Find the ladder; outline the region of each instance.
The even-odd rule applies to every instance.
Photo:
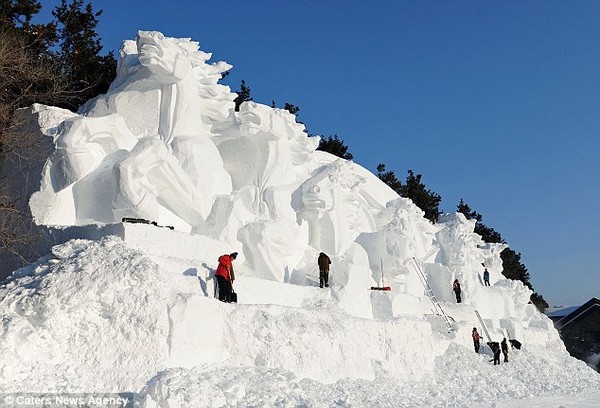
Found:
[[[432,302],[434,308],[434,312],[442,317],[444,321],[448,328],[448,332],[453,331],[452,321],[454,323],[454,319],[445,312],[441,306],[434,293],[416,259],[413,256],[412,261],[418,276],[425,289],[426,294]]]
[[[474,311],[481,325],[483,333],[488,340],[488,342],[491,342],[492,340],[490,336],[486,326],[478,311],[479,310],[474,309]]]

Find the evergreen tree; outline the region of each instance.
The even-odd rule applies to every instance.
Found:
[[[109,86],[116,74],[116,61],[111,51],[105,56],[100,55],[102,48],[96,29],[98,22],[98,17],[102,14],[102,10],[95,13],[91,3],[85,4],[83,0],[72,0],[69,4],[66,0],[62,0],[60,5],[55,8],[52,13],[58,24],[58,43],[60,50],[59,55],[64,65],[65,74],[69,77],[73,87],[73,91],[77,93],[70,108],[74,110],[89,99],[107,91]]]
[[[297,106],[293,104],[286,102],[283,109],[296,116],[296,122],[300,124],[305,124],[303,122],[298,120],[297,116],[300,110],[301,109]],[[308,134],[306,127],[305,126],[304,131],[304,132]]]
[[[386,171],[385,164],[381,163],[377,166],[378,178],[384,182],[397,193],[401,196],[412,200],[414,204],[418,206],[425,213],[425,217],[435,223],[441,213],[439,207],[441,200],[441,196],[431,190],[426,189],[425,185],[421,182],[422,174],[415,175],[412,170],[408,170],[408,174],[405,185],[399,181],[393,171]]]
[[[464,214],[467,219],[474,219],[477,221],[474,230],[474,232],[480,235],[485,242],[494,243],[505,243],[500,234],[492,228],[488,227],[482,223],[482,216],[475,211],[471,210],[469,206],[461,199],[458,207],[457,211]]]
[[[300,110],[301,109],[297,106],[286,102],[284,106],[284,109],[294,115],[297,115]]]
[[[378,178],[381,180],[399,195],[402,195],[402,184],[397,178],[393,171],[386,171],[385,164],[381,163],[377,165]]]
[[[0,0],[0,27],[6,30],[14,30],[12,33],[22,39],[27,46],[29,55],[48,58],[51,54],[49,51],[51,47],[57,40],[56,27],[55,23],[37,24],[31,24],[33,16],[37,14],[41,9],[41,4],[36,0]]]
[[[236,92],[238,96],[234,99],[235,107],[235,111],[238,112],[240,107],[243,102],[249,101],[253,101],[253,98],[251,96],[251,89],[246,85],[245,80],[241,80],[240,90]]]
[[[530,277],[527,269],[521,261],[521,254],[514,251],[509,248],[507,248],[501,253],[501,257],[503,262],[503,275],[508,278],[514,280],[520,280],[526,286],[530,289],[534,289],[533,288],[530,281]]]
[[[321,138],[317,150],[325,151],[334,155],[341,158],[348,160],[352,160],[353,156],[348,150],[348,146],[345,145],[343,140],[340,140],[336,133],[333,137],[329,136],[326,138]]]
[[[41,8],[39,1],[35,0],[0,0],[0,22],[2,26],[23,27],[30,25],[33,16],[39,12]]]
[[[519,280],[532,291],[534,290],[530,280],[530,276],[528,270],[521,261],[521,254],[516,252],[512,248],[507,248],[502,251],[500,255],[503,262],[503,269],[502,273],[507,279]],[[483,224],[481,215],[472,209],[461,199],[460,203],[457,207],[457,211],[465,215],[466,219],[475,219],[476,223],[474,231],[481,236],[484,241],[490,243],[501,243],[506,244],[506,242],[497,231]],[[533,304],[542,312],[548,307],[548,304],[542,296],[534,291],[530,299]]]
[[[549,306],[549,305],[542,295],[537,293],[538,292],[533,292],[530,298],[531,301],[536,307],[540,312],[544,313],[545,311]]]
[[[402,187],[402,196],[411,199],[419,208],[425,212],[425,217],[435,223],[441,213],[439,207],[441,200],[441,196],[431,190],[427,189],[421,181],[422,176],[421,174],[415,175],[412,170],[408,170],[408,175],[405,183]]]

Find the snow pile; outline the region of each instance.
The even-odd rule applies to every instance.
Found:
[[[117,237],[107,237],[98,241],[76,240],[55,247],[51,254],[34,265],[17,271],[0,291],[4,322],[0,350],[2,356],[0,391],[50,392],[135,391],[141,406],[299,406],[463,406],[548,395],[574,396],[600,386],[600,377],[583,363],[570,357],[558,344],[543,346],[526,342],[521,350],[511,350],[509,363],[493,367],[489,347],[480,356],[473,352],[469,337],[470,325],[456,324],[457,332],[447,333],[437,316],[426,318],[406,315],[384,320],[354,317],[339,307],[338,299],[343,289],[336,285],[329,290],[242,277],[235,283],[243,304],[223,304],[212,297],[212,279],[206,280],[203,266],[185,268],[181,259],[168,259],[137,251]],[[386,298],[391,294],[372,292],[373,297]],[[142,226],[150,232],[156,227]]]
[[[168,354],[165,340],[169,333],[168,317],[165,308],[165,298],[161,290],[165,283],[158,271],[158,266],[139,253],[134,252],[116,238],[109,238],[99,242],[76,240],[54,248],[53,253],[35,265],[19,270],[1,290],[3,317],[2,341],[0,347],[3,358],[1,369],[4,390],[48,391],[70,389],[84,392],[89,384],[97,384],[99,389],[114,389],[115,384],[128,388],[143,382],[162,367]]]
[[[207,64],[209,57],[192,40],[168,38],[157,32],[140,32],[136,41],[126,41],[122,47],[117,76],[108,93],[88,102],[78,114],[36,104],[28,111],[51,147],[44,170],[32,169],[27,180],[37,180],[29,204],[36,223],[45,226],[58,245],[36,264],[15,272],[0,289],[3,324],[0,334],[0,392],[135,391],[142,406],[461,406],[544,395],[566,395],[600,386],[599,376],[584,364],[569,357],[551,321],[528,303],[531,292],[519,282],[503,279],[500,254],[505,245],[484,243],[473,231],[475,222],[459,214],[446,214],[434,226],[410,200],[400,197],[363,167],[317,150],[318,137],[309,137],[290,112],[248,102],[235,112],[232,93],[217,81],[230,66],[223,62]],[[225,304],[214,300],[214,274],[219,254],[241,252],[235,264],[240,304]],[[518,339],[525,347],[511,354],[511,363],[490,367],[489,356],[472,352],[471,330],[475,325],[489,340]],[[331,288],[318,289],[317,254],[323,250],[332,258]],[[457,304],[451,286],[459,278],[463,289],[462,303]],[[157,225],[121,223],[123,217],[153,220]],[[483,287],[482,274],[487,267],[492,287]],[[383,283],[393,289],[389,292],[368,290]]]
[[[515,361],[499,366],[488,365],[488,356],[477,356],[469,350],[452,346],[444,355],[437,358],[435,374],[420,381],[406,381],[391,377],[383,370],[379,371],[374,381],[345,379],[332,384],[325,384],[309,379],[296,376],[292,372],[261,367],[220,368],[198,367],[192,370],[178,368],[162,372],[143,389],[139,397],[144,407],[175,406],[270,406],[294,407],[301,406],[321,407],[330,406],[353,407],[444,407],[493,406],[500,401],[511,400],[509,406],[531,407],[536,405],[527,399],[535,396],[558,395],[570,402],[566,406],[593,407],[599,394],[597,381],[590,380],[588,371],[577,361],[565,356],[555,359],[540,358],[533,353],[517,351],[512,356]],[[587,393],[592,394],[590,405],[576,403]],[[562,374],[567,370],[575,375],[566,377]]]

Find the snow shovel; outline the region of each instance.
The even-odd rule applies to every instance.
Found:
[[[381,259],[381,286],[371,287],[370,290],[387,291],[391,291],[391,287],[389,286],[385,286],[384,283],[383,265],[383,261]]]

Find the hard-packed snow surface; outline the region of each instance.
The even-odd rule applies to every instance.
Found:
[[[600,375],[568,355],[551,321],[528,303],[530,291],[519,282],[503,279],[500,254],[505,245],[484,243],[473,231],[474,223],[460,214],[446,214],[433,225],[410,200],[399,197],[375,176],[358,165],[316,150],[318,137],[309,137],[289,112],[247,101],[235,112],[233,92],[216,81],[230,66],[223,62],[208,64],[209,56],[188,39],[173,39],[156,32],[140,32],[136,40],[123,42],[117,76],[108,93],[88,102],[78,114],[36,104],[28,111],[51,146],[44,170],[27,174],[27,180],[38,180],[29,204],[36,223],[47,227],[57,243],[46,257],[14,273],[0,289],[3,324],[0,333],[0,392],[135,392],[141,407],[241,406],[491,406],[498,404],[533,406],[544,397],[583,405],[600,396]],[[226,304],[214,299],[214,274],[218,255],[235,251],[241,254],[234,263],[239,304]],[[489,340],[518,339],[524,346],[511,350],[508,363],[492,366],[489,346],[476,355],[470,336],[474,326]],[[329,288],[319,289],[316,259],[321,250],[333,259]],[[121,223],[123,216],[153,220],[157,225]],[[462,303],[457,303],[451,287],[456,278],[462,284]],[[483,268],[489,269],[492,287],[483,286]],[[385,284],[391,291],[369,290]]]

